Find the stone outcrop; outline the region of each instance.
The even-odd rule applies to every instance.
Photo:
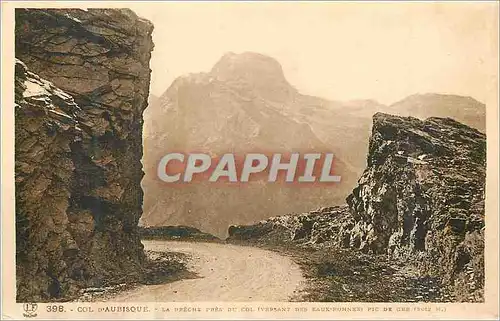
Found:
[[[253,243],[270,244],[295,243],[314,245],[322,244],[335,246],[348,247],[351,234],[351,230],[354,226],[354,222],[348,207],[344,206],[323,207],[313,211],[296,215],[288,215],[272,217],[261,221],[253,225],[234,225],[229,227],[228,232],[229,235],[228,240],[232,242],[244,241]]]
[[[439,277],[444,285],[451,287],[457,300],[477,302],[483,300],[484,276],[484,207],[486,164],[486,138],[483,133],[449,118],[429,118],[424,121],[410,117],[402,117],[379,113],[374,115],[372,135],[369,142],[368,165],[351,195],[347,199],[347,206],[336,206],[298,215],[289,215],[271,218],[250,226],[233,226],[229,228],[229,241],[245,241],[267,243],[292,243],[304,245],[351,248],[370,254],[384,254],[417,267],[421,274]]]
[[[159,226],[157,227],[139,227],[139,232],[142,239],[151,239],[168,240],[191,241],[221,242],[220,239],[208,233],[206,233],[195,228],[187,226]]]
[[[150,75],[149,62],[153,45],[151,35],[153,26],[127,9],[42,9],[16,9],[16,16],[16,106],[15,116],[16,206],[16,249],[17,301],[46,301],[62,299],[76,294],[79,288],[87,286],[100,286],[122,279],[139,277],[144,256],[137,229],[137,225],[141,212],[143,194],[140,184],[143,174],[141,162],[142,152],[142,114],[147,105]]]
[[[368,166],[347,201],[356,222],[353,244],[360,249],[377,253],[383,252],[415,261],[422,271],[442,276],[444,283],[455,285],[459,299],[476,301],[481,298],[484,281],[484,209],[486,162],[486,136],[479,131],[448,118],[430,118],[424,121],[376,113],[369,145]]]

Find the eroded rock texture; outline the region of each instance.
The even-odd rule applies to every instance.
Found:
[[[270,244],[294,243],[302,245],[325,246],[356,249],[369,254],[387,254],[393,258],[417,267],[420,274],[440,277],[444,286],[450,286],[457,301],[483,301],[484,275],[484,207],[486,164],[486,138],[483,133],[449,118],[429,118],[424,121],[415,118],[376,113],[373,119],[373,127],[367,160],[368,166],[359,180],[358,185],[347,199],[348,206],[335,206],[297,215],[290,215],[274,217],[249,226],[230,226],[229,231],[229,241],[246,241]]]
[[[442,276],[444,283],[454,285],[458,299],[475,301],[481,299],[484,282],[484,199],[486,167],[486,136],[479,131],[448,118],[430,118],[424,121],[376,113],[369,148],[368,165],[357,186],[347,200],[357,224],[353,230],[351,243],[360,249],[377,253],[384,252],[413,261],[425,272]]]
[[[228,241],[242,241],[269,244],[278,244],[291,242],[314,245],[323,244],[344,247],[349,247],[351,234],[351,230],[354,226],[354,222],[348,207],[346,205],[342,206],[323,207],[313,211],[296,215],[288,215],[272,217],[261,221],[256,224],[247,226],[243,225],[236,225],[230,226],[228,232],[229,236]]]
[[[137,229],[137,225],[141,212],[143,194],[140,184],[143,174],[141,162],[142,152],[142,112],[146,108],[150,77],[149,60],[153,45],[151,35],[153,26],[127,9],[91,9],[87,11],[76,9],[17,9],[16,14],[16,57],[20,60],[16,65],[16,170],[17,300],[22,301],[45,301],[71,296],[82,286],[96,286],[121,279],[139,277],[144,256]]]

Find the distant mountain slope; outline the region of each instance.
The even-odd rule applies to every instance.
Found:
[[[285,79],[280,66],[274,59],[254,54],[226,55],[214,67],[210,73],[193,74],[178,78],[160,98],[159,104],[151,106],[145,113],[144,143],[145,147],[144,161],[146,174],[143,183],[145,194],[144,213],[141,220],[146,225],[182,224],[196,227],[219,236],[226,236],[227,227],[237,222],[247,223],[266,218],[273,213],[303,212],[318,202],[342,202],[354,184],[357,175],[350,170],[352,166],[342,160],[342,155],[331,145],[323,143],[312,130],[309,124],[299,119],[292,110],[300,105],[317,107],[319,99],[300,95]],[[172,151],[203,151],[215,156],[228,152],[243,154],[251,152],[278,153],[301,152],[334,152],[337,156],[334,165],[334,172],[342,177],[343,181],[336,186],[303,188],[282,183],[253,182],[241,187],[215,185],[207,182],[192,183],[175,189],[156,178],[156,167],[161,157]]]
[[[467,97],[455,95],[449,95],[430,93],[425,94],[415,94],[393,104],[386,109],[387,112],[404,116],[411,116],[420,118],[433,117],[449,117],[473,127],[485,133],[486,123],[485,119],[486,113],[486,106],[480,102],[471,97]]]
[[[302,94],[287,81],[280,64],[273,58],[260,54],[247,52],[240,54],[229,53],[223,56],[208,73],[191,74],[177,78],[161,97],[150,97],[151,106],[144,113],[144,162],[146,174],[143,183],[145,194],[144,213],[141,220],[144,225],[191,225],[224,238],[228,225],[249,223],[275,215],[304,212],[316,207],[342,204],[365,168],[372,117],[377,112],[381,112],[425,118],[434,116],[450,117],[484,131],[485,115],[485,106],[469,97],[436,94],[414,95],[390,106],[383,105],[373,100],[333,101]],[[337,158],[334,169],[342,178],[342,182],[336,186],[308,189],[259,182],[245,188],[223,187],[200,183],[173,189],[156,179],[156,167],[159,160],[165,153],[173,151],[206,151],[215,156],[227,152],[242,153],[256,151],[274,152],[313,151],[333,152]]]

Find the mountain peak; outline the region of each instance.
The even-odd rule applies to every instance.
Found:
[[[248,76],[253,75],[272,75],[284,78],[283,70],[279,62],[274,58],[259,53],[251,52],[246,52],[238,54],[232,52],[228,52],[222,56],[222,58],[213,66],[211,74],[224,76],[223,75],[229,72],[234,73],[244,73]]]
[[[237,54],[232,52],[228,52],[215,64],[210,73],[215,78],[220,81],[239,85],[245,87],[249,86],[259,90],[265,88],[282,91],[288,91],[292,88],[285,78],[282,67],[278,61],[272,57],[257,53],[251,52],[246,52]]]

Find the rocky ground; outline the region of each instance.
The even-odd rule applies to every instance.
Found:
[[[299,251],[292,251],[292,255],[296,255],[296,260],[302,267],[309,282],[302,295],[302,301],[327,302],[449,302],[453,299],[446,288],[441,287],[440,281],[437,277],[420,276],[417,270],[410,268],[403,263],[391,260],[385,256],[372,256],[353,251],[333,249],[310,251],[306,249],[304,254]]]
[[[299,302],[451,302],[455,300],[450,290],[442,285],[440,278],[420,275],[417,269],[409,267],[405,262],[392,259],[385,255],[370,255],[354,250],[333,248],[327,244],[322,246],[300,245],[293,243],[285,245],[271,245],[260,242],[238,242],[230,241],[226,243],[251,246],[273,251],[281,255],[288,256],[301,268],[305,281],[299,290],[295,292],[290,301]],[[118,296],[132,293],[142,285],[155,285],[166,284],[184,279],[193,279],[199,277],[190,265],[193,258],[185,253],[156,251],[146,250],[147,262],[143,277],[139,280],[131,279],[126,277],[106,286],[81,289],[79,297],[73,299],[78,302],[101,301],[113,301]],[[180,237],[177,241],[206,243],[202,240],[194,241]],[[205,267],[213,272],[216,266]]]
[[[301,290],[291,301],[306,302],[451,302],[455,300],[448,288],[442,286],[440,278],[420,275],[417,269],[408,266],[405,262],[393,260],[385,255],[368,255],[356,250],[341,249],[328,246],[314,246],[293,244],[283,245],[273,245],[251,242],[237,242],[235,243],[257,246],[289,256],[300,266],[307,281]]]
[[[183,279],[196,278],[196,273],[189,271],[187,265],[191,258],[187,254],[176,252],[170,252],[146,250],[146,262],[144,266],[144,271],[139,279],[127,278],[126,276],[120,280],[114,280],[113,285],[98,287],[93,287],[81,289],[79,296],[73,300],[79,302],[100,301],[106,301],[123,292],[129,291],[141,285],[151,285],[168,283]]]
[[[294,262],[291,258],[272,251],[254,247],[210,242],[186,242],[158,240],[142,240],[146,250],[179,252],[191,256],[188,265],[189,270],[195,272],[198,277],[169,283],[153,285],[143,285],[129,291],[125,291],[112,298],[113,302],[256,302],[287,302],[299,290],[305,281],[299,265]]]
[[[263,221],[247,234],[245,240],[235,240],[234,235],[225,241],[216,238],[207,233],[189,227],[177,226],[142,228],[141,234],[149,240],[167,240],[183,242],[211,242],[242,245],[270,250],[291,258],[301,269],[306,281],[302,288],[294,294],[292,301],[302,302],[306,301],[313,302],[454,302],[455,298],[450,288],[442,285],[442,279],[422,274],[415,266],[408,265],[404,260],[396,259],[384,254],[367,254],[355,249],[339,248],[331,240],[327,240],[318,235],[309,235],[307,231],[299,228],[293,233],[286,229],[271,229]],[[187,272],[185,263],[190,260],[185,253],[162,252],[149,250],[145,252],[153,263],[153,268],[143,281],[117,287],[98,288],[99,293],[93,288],[85,290],[84,297],[101,300],[119,293],[125,293],[141,284],[159,284],[191,277],[191,272]],[[307,218],[317,222],[324,221],[335,222],[334,217],[338,218],[347,209],[342,207],[322,208],[308,214]],[[280,220],[284,223],[284,217],[270,218],[270,220]],[[260,234],[266,230],[271,233]],[[301,220],[299,215],[297,222]]]
[[[157,226],[153,227],[139,227],[139,234],[143,240],[162,240],[185,241],[190,241],[197,242],[195,241],[206,242],[222,242],[222,240],[211,234],[203,232],[196,228],[187,226]]]

